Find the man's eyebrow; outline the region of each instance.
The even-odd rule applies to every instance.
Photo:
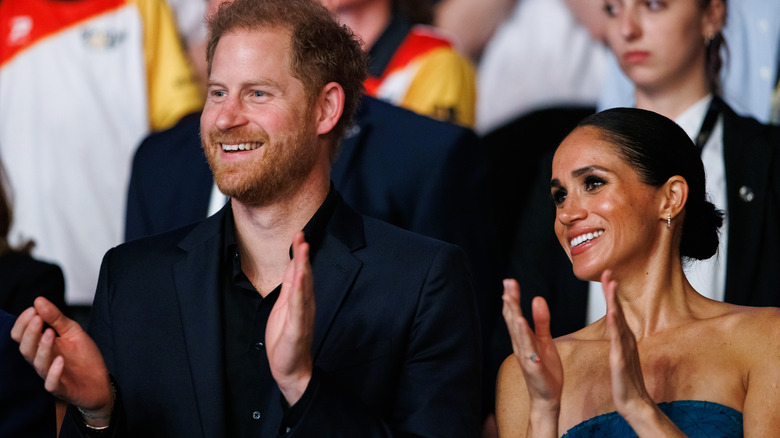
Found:
[[[275,88],[279,88],[279,84],[275,81],[267,80],[253,80],[249,81],[243,82],[239,85],[244,88],[249,87],[253,87],[262,86]],[[223,81],[210,79],[208,82],[208,86],[225,86]]]

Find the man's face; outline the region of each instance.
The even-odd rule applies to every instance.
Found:
[[[223,34],[216,48],[209,81],[207,98],[201,118],[201,134],[202,144],[217,185],[224,194],[250,206],[268,205],[290,195],[300,186],[313,169],[318,158],[316,130],[310,104],[302,82],[291,75],[289,68],[290,42],[288,33],[280,30],[267,29],[263,30],[236,30]]]

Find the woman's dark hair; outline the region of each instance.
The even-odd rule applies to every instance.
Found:
[[[721,30],[706,39],[705,65],[705,70],[711,93],[719,95],[723,92],[720,79],[720,71],[723,64],[723,60],[721,54],[721,48],[725,51],[728,57],[728,47]],[[697,0],[701,9],[704,10],[710,6],[712,0]],[[726,26],[727,16],[727,0],[720,0],[723,4],[724,9],[723,26]]]
[[[718,250],[719,230],[723,222],[723,213],[706,199],[704,167],[698,150],[683,129],[673,121],[657,113],[645,110],[632,108],[615,108],[594,114],[582,120],[578,127],[591,126],[599,130],[602,137],[613,145],[626,161],[638,174],[642,182],[653,187],[661,187],[671,177],[677,175],[682,176],[688,183],[689,191],[686,203],[680,246],[681,256],[701,260],[709,258]]]
[[[17,248],[11,246],[8,241],[8,236],[11,226],[13,218],[12,200],[8,182],[2,161],[0,159],[0,256],[16,251],[25,253],[29,253],[34,245],[33,241],[28,241],[24,242]]]

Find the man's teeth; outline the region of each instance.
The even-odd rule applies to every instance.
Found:
[[[571,240],[571,247],[575,247],[583,243],[598,237],[603,234],[603,229],[593,233],[589,233],[581,235]]]
[[[259,148],[263,143],[242,143],[240,144],[222,144],[223,151],[241,151],[254,150]]]

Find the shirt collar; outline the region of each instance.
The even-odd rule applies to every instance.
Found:
[[[712,93],[708,95],[696,102],[675,119],[675,121],[688,135],[693,141],[698,134],[713,97]]]
[[[338,202],[338,195],[331,182],[331,187],[326,198],[312,217],[304,227],[303,230],[305,239],[310,248],[310,257],[313,258],[319,248],[326,233],[328,223],[329,223]],[[223,252],[225,256],[225,260],[232,260],[237,252],[237,247],[234,217],[232,208],[227,207],[223,229],[224,237]],[[292,246],[290,249],[290,256],[292,259]]]

